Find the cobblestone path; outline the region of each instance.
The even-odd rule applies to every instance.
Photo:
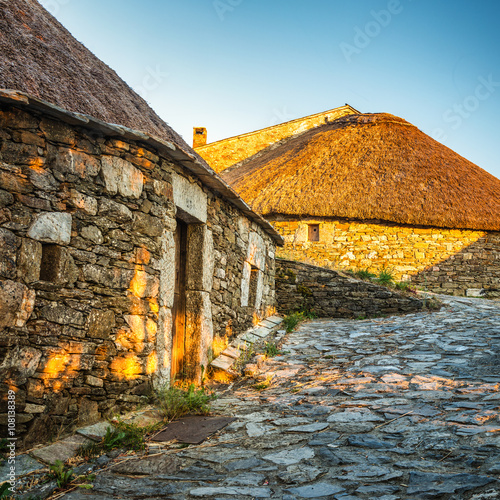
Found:
[[[267,360],[259,377],[270,387],[260,391],[252,387],[253,381],[234,388],[220,397],[215,406],[218,413],[238,417],[235,422],[203,445],[170,451],[138,460],[131,460],[96,476],[93,490],[73,492],[65,496],[65,500],[133,498],[182,498],[228,499],[279,498],[283,499],[324,498],[339,500],[368,499],[388,500],[407,499],[500,499],[500,303],[477,299],[443,298],[445,306],[437,312],[359,321],[319,320],[303,324],[297,331],[285,336],[282,347],[287,353]]]

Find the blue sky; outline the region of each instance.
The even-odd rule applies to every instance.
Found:
[[[64,26],[144,97],[161,117],[192,144],[192,126],[206,126],[210,142],[340,106],[346,103],[363,112],[387,112],[400,116],[500,179],[500,139],[499,135],[500,97],[500,2],[496,0],[127,0],[40,0]]]

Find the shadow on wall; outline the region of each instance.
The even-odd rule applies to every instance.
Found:
[[[410,282],[428,291],[461,296],[467,295],[491,298],[500,296],[500,233],[488,233],[463,249],[447,258],[411,276]]]

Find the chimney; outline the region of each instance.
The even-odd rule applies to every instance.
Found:
[[[206,145],[207,141],[207,132],[206,128],[202,127],[194,127],[193,130],[193,148],[197,148]]]

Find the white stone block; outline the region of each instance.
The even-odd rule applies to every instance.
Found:
[[[106,189],[110,194],[114,195],[118,193],[125,197],[130,197],[138,199],[142,194],[144,183],[144,178],[142,172],[129,162],[120,158],[112,156],[103,156],[101,163],[102,165],[101,170]]]
[[[186,219],[185,222],[197,222],[206,223],[207,219],[207,196],[201,187],[194,183],[189,182],[187,179],[179,175],[173,175],[173,190],[174,202],[182,219]]]
[[[62,212],[44,212],[37,215],[28,232],[27,236],[35,240],[40,241],[64,245],[70,243],[71,237],[72,216],[68,213]]]

